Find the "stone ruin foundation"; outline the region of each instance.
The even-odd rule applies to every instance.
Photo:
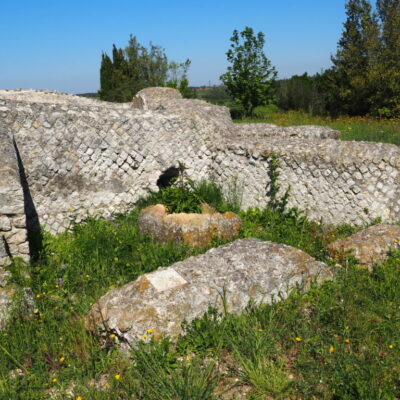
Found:
[[[235,184],[242,194],[242,208],[267,205],[271,154],[276,153],[280,163],[280,181],[282,193],[291,186],[289,205],[298,207],[312,219],[334,224],[348,223],[360,225],[381,217],[384,223],[400,222],[400,147],[391,144],[340,141],[338,132],[326,127],[308,126],[282,128],[271,124],[232,124],[228,109],[197,100],[183,100],[177,91],[167,88],[149,88],[139,92],[131,104],[114,104],[62,93],[26,90],[0,91],[0,265],[7,264],[12,256],[28,259],[38,232],[41,228],[55,234],[68,229],[72,216],[77,222],[90,215],[107,216],[115,212],[122,212],[134,206],[139,197],[159,189],[181,161],[187,168],[186,173],[192,180],[213,179],[229,192]]]

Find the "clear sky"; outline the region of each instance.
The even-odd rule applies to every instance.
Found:
[[[218,84],[220,75],[226,70],[227,63],[225,54],[229,47],[229,40],[234,29],[242,30],[246,26],[252,27],[255,32],[262,31],[266,37],[265,53],[277,70],[280,77],[288,77],[294,74],[314,73],[330,66],[330,56],[335,53],[345,17],[344,0],[168,0],[18,0],[0,0],[0,89],[27,88],[59,90],[72,93],[95,92],[99,87],[99,69],[102,50],[111,54],[112,43],[124,48],[131,34],[135,35],[141,44],[147,46],[150,41],[165,48],[169,60],[181,62],[188,58],[192,61],[189,73],[190,85]]]

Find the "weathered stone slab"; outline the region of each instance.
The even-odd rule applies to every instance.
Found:
[[[229,312],[241,312],[251,299],[258,303],[269,303],[279,294],[286,296],[294,286],[307,284],[312,278],[323,279],[329,278],[331,274],[327,266],[298,249],[284,245],[249,238],[238,240],[229,244],[212,249],[202,255],[190,258],[166,268],[161,268],[152,273],[143,275],[136,280],[122,287],[110,291],[95,303],[87,319],[92,329],[100,328],[115,332],[130,344],[137,343],[150,328],[156,337],[167,335],[173,338],[180,334],[182,320],[190,321],[197,317],[201,317],[207,310],[209,306],[215,306],[222,312],[224,300]],[[168,282],[160,283],[164,278]]]
[[[227,212],[223,214],[214,212],[205,212],[201,214],[195,213],[188,213],[168,214],[165,206],[160,204],[144,208],[139,215],[138,222],[140,232],[154,236],[164,242],[173,240],[180,241],[194,247],[205,247],[210,245],[213,238],[223,239],[228,240],[234,238],[239,232],[241,224],[241,219],[235,214],[231,212]]]
[[[375,225],[356,233],[346,238],[338,240],[330,244],[328,248],[333,256],[349,252],[356,257],[362,266],[371,269],[374,264],[378,264],[384,262],[387,257],[387,252],[391,249],[399,248],[400,244],[400,225],[392,225],[378,224],[380,225]]]

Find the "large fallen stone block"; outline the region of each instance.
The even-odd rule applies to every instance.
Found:
[[[141,233],[152,235],[164,242],[173,240],[182,242],[194,247],[205,247],[210,245],[213,238],[229,240],[235,237],[239,232],[241,225],[241,219],[235,214],[231,212],[227,212],[223,214],[210,211],[201,214],[195,213],[186,213],[168,214],[166,206],[159,204],[145,208],[141,212],[138,219],[139,229]]]
[[[354,256],[362,266],[371,269],[374,264],[378,264],[384,262],[387,257],[387,252],[391,249],[398,248],[400,241],[400,225],[394,225],[378,224],[380,225],[375,225],[356,233],[346,238],[337,240],[329,245],[328,248],[332,256],[336,256],[339,254],[349,253]]]
[[[87,319],[89,325],[93,330],[98,328],[117,334],[123,343],[133,344],[144,337],[149,329],[156,338],[167,335],[173,338],[181,334],[181,325],[184,320],[189,322],[205,313],[211,305],[222,311],[226,305],[229,312],[239,313],[246,307],[251,299],[257,303],[269,303],[280,294],[285,297],[294,286],[307,284],[312,278],[325,279],[332,275],[325,264],[316,260],[301,250],[285,245],[250,238],[239,240],[210,250],[202,255],[196,256],[144,275],[122,287],[110,291],[95,303]]]

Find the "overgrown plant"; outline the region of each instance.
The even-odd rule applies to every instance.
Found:
[[[242,192],[237,180],[233,180],[227,187],[226,196],[220,184],[213,181],[208,181],[204,179],[196,182],[189,178],[185,172],[186,168],[183,163],[178,162],[178,175],[169,186],[160,189],[159,192],[153,193],[137,202],[140,209],[149,205],[160,203],[165,205],[170,213],[201,213],[203,210],[203,204],[207,204],[219,212],[224,212],[228,211],[239,212],[241,204]]]
[[[268,188],[267,195],[269,198],[268,206],[277,211],[283,213],[287,205],[289,199],[290,189],[290,185],[286,190],[282,197],[278,196],[280,188],[279,179],[280,172],[279,171],[279,166],[280,166],[278,157],[275,153],[271,153],[270,158],[269,168],[268,175],[270,180],[268,184]]]

